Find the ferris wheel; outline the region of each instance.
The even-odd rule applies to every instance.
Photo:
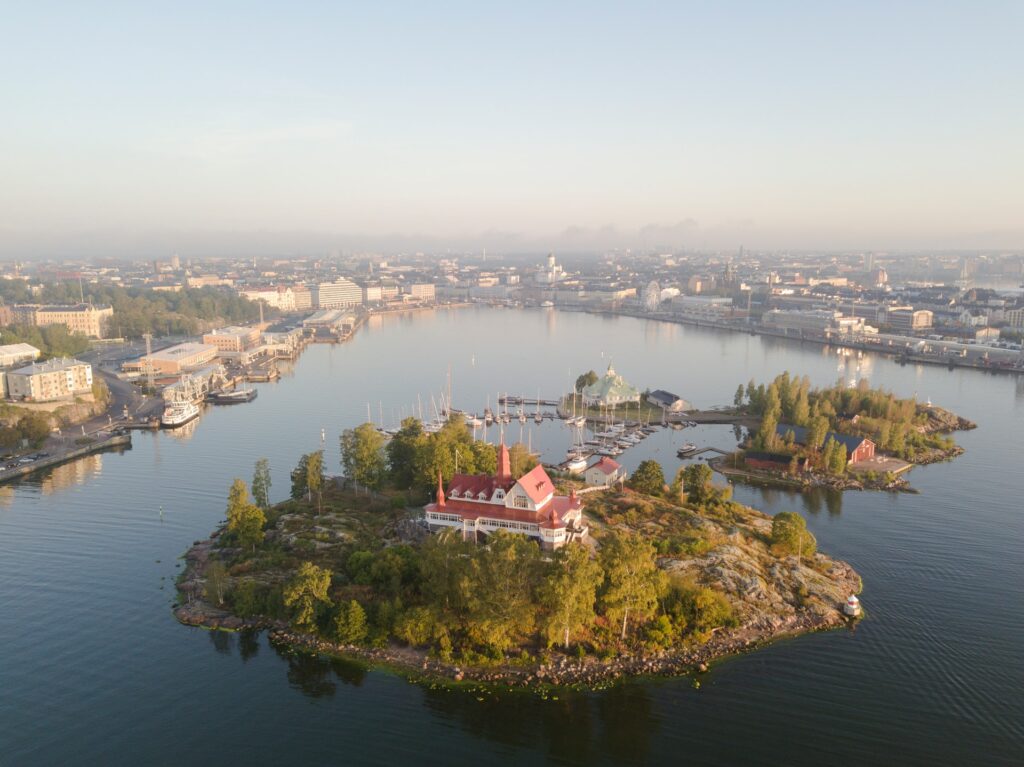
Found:
[[[647,284],[642,293],[642,305],[648,311],[656,311],[660,304],[660,299],[661,291],[658,282],[652,280]]]

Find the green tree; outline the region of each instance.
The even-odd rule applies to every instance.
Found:
[[[570,634],[588,627],[593,622],[597,590],[603,581],[604,574],[599,563],[591,558],[588,547],[578,543],[570,543],[554,553],[552,564],[540,585],[538,597],[543,613],[542,628],[549,647],[560,641],[566,649],[569,645]]]
[[[324,482],[323,461],[323,450],[313,452],[307,456],[306,465],[306,482],[307,494],[311,503],[313,494],[317,496],[318,514],[322,512],[322,491]]]
[[[834,439],[830,439],[834,444],[828,468],[831,473],[838,475],[844,474],[847,467],[847,454],[845,446]]]
[[[817,452],[821,447],[829,430],[829,420],[821,415],[811,418],[808,424],[806,435],[806,449]]]
[[[228,531],[234,534],[239,544],[244,548],[250,548],[254,551],[257,544],[263,541],[263,527],[266,521],[263,511],[250,502],[247,488],[243,480],[236,478],[230,487],[226,514]]]
[[[339,605],[335,621],[335,638],[343,644],[358,645],[364,641],[368,632],[367,620],[365,610],[357,600],[351,600],[347,605],[343,603]]]
[[[629,480],[630,487],[639,492],[651,495],[660,495],[663,491],[665,484],[665,479],[661,465],[657,461],[648,459],[641,462]]]
[[[612,620],[621,618],[621,638],[626,639],[629,618],[639,621],[648,618],[657,604],[657,598],[664,576],[656,564],[654,547],[636,534],[615,532],[609,535],[603,542],[600,559],[605,575],[605,581],[602,601],[605,611]]]
[[[734,396],[734,406],[738,408],[742,407],[744,399],[744,388],[742,384],[738,386]]]
[[[812,533],[806,529],[806,522],[802,516],[793,512],[780,512],[774,516],[772,523],[772,531],[771,538],[773,549],[777,554],[797,554],[801,556],[813,556],[816,551],[816,539]]]
[[[472,546],[463,540],[460,532],[454,529],[448,529],[426,539],[420,549],[420,565],[421,590],[428,603],[436,607],[439,612],[461,612],[466,604],[470,590],[473,586],[470,581],[469,565]]]
[[[224,604],[228,585],[228,574],[226,568],[220,560],[213,560],[207,566],[205,570],[205,577],[204,594],[206,598],[219,606]]]
[[[700,505],[712,500],[713,492],[712,480],[713,474],[712,469],[705,464],[691,464],[683,469],[683,485],[688,500],[693,504]]]
[[[392,481],[398,488],[409,488],[415,483],[415,461],[418,447],[425,441],[421,420],[413,417],[408,417],[402,421],[400,429],[387,444],[385,451]]]
[[[358,485],[375,489],[380,488],[386,475],[387,461],[384,446],[384,438],[371,423],[364,423],[354,429],[344,430],[340,438],[341,463],[346,475]]]
[[[525,474],[537,466],[539,462],[537,456],[530,453],[526,445],[519,443],[515,443],[509,448],[510,466],[513,476],[517,478]]]
[[[474,441],[472,444],[472,452],[474,457],[475,473],[493,475],[497,472],[497,453],[494,446],[482,441]]]
[[[301,456],[296,468],[291,473],[291,499],[298,500],[309,495],[308,478],[308,470],[309,454],[305,454]]]
[[[536,614],[534,592],[538,582],[540,555],[538,547],[524,536],[500,530],[489,537],[488,545],[477,548],[471,561],[471,590],[469,596],[467,632],[472,641],[498,651],[503,651],[533,630]]]
[[[259,458],[255,465],[254,474],[251,487],[253,499],[257,506],[263,509],[268,508],[270,504],[269,497],[271,485],[271,477],[269,461],[265,458]]]
[[[315,626],[316,613],[320,606],[331,606],[331,601],[328,595],[331,580],[331,571],[321,568],[308,561],[302,563],[293,577],[286,585],[283,593],[285,606],[292,609],[292,618],[295,626],[304,630],[310,630]]]
[[[587,387],[597,383],[599,379],[598,375],[593,369],[577,377],[575,384],[575,392],[581,392]]]

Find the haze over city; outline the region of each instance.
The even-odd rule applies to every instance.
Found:
[[[35,3],[7,9],[0,42],[4,120],[0,122],[0,257],[20,259],[111,255],[143,257],[313,253],[342,249],[596,252],[606,248],[991,249],[1019,247],[1024,240],[1019,183],[1024,168],[1020,3],[729,4],[526,5],[494,9],[473,4],[303,5],[181,3],[168,6]]]

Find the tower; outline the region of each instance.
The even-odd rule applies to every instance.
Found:
[[[503,482],[511,480],[512,476],[509,451],[502,439],[499,447],[497,465],[497,479]]]

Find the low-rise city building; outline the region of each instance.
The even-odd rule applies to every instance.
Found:
[[[0,368],[5,368],[22,365],[37,360],[42,352],[39,349],[27,343],[14,343],[0,346]]]
[[[156,375],[176,375],[199,368],[213,361],[219,351],[215,345],[192,342],[187,342],[160,350],[123,363],[122,370],[129,373],[147,374],[151,372]]]
[[[12,323],[44,327],[54,325],[64,325],[70,333],[76,333],[95,338],[103,338],[106,334],[109,322],[113,315],[113,308],[84,303],[73,305],[49,305],[25,304],[12,306]]]
[[[203,344],[215,346],[219,352],[241,352],[257,346],[260,341],[260,330],[255,327],[230,326],[223,328],[217,329],[203,335],[202,340]]]
[[[56,358],[40,363],[36,363],[7,372],[4,376],[4,386],[6,395],[12,399],[34,402],[47,402],[73,398],[78,395],[91,393],[93,380],[92,368],[90,364],[67,358]]]

